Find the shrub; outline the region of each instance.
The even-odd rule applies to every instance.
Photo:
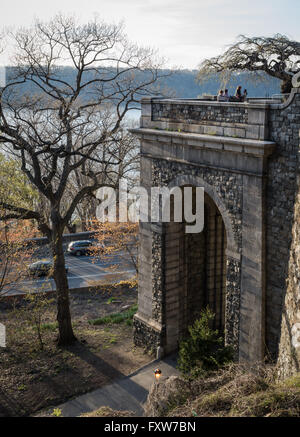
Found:
[[[54,301],[54,299],[48,295],[48,293],[43,291],[42,287],[38,292],[30,292],[25,295],[23,299],[22,305],[15,306],[13,310],[13,314],[15,319],[20,321],[21,324],[26,323],[28,327],[32,328],[32,330],[36,336],[40,349],[40,350],[44,350],[44,341],[43,334],[47,331],[55,331],[58,325],[54,323],[43,323],[47,315],[48,310],[50,309]]]
[[[62,410],[58,408],[55,408],[52,413],[52,416],[57,417],[61,417],[62,415]]]
[[[231,347],[223,345],[223,339],[219,335],[218,331],[209,327],[215,316],[208,307],[201,312],[199,319],[195,321],[193,325],[188,327],[189,336],[181,341],[179,347],[179,354],[178,367],[182,374],[187,378],[193,379],[209,370],[216,370],[232,360],[233,356],[233,351]]]

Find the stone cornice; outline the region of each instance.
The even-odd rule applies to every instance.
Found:
[[[134,317],[141,322],[145,323],[149,326],[154,330],[160,333],[162,332],[163,328],[163,326],[154,320],[147,317],[145,317],[139,312],[137,313],[136,313]]]
[[[205,149],[211,149],[219,151],[226,151],[244,154],[259,156],[261,157],[270,155],[274,150],[276,146],[274,142],[263,140],[253,140],[249,139],[210,135],[176,132],[144,128],[138,128],[134,129],[130,129],[130,132],[136,135],[141,139],[146,141],[169,144],[179,144],[184,146]]]

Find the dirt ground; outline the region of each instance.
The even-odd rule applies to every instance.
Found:
[[[45,348],[41,350],[36,331],[32,325],[32,321],[28,321],[28,312],[24,304],[18,305],[16,309],[10,308],[6,304],[0,303],[0,323],[5,324],[7,335],[7,348],[0,348],[0,416],[27,416],[35,413],[42,409],[53,407],[71,398],[98,388],[116,379],[131,373],[154,358],[146,353],[141,349],[134,346],[132,339],[132,326],[125,322],[115,324],[91,325],[88,321],[111,314],[125,311],[137,301],[137,291],[127,286],[122,286],[111,290],[91,291],[84,293],[71,294],[71,309],[74,331],[78,341],[72,346],[65,348],[58,348],[55,342],[57,335],[55,300],[42,310],[42,338]]]

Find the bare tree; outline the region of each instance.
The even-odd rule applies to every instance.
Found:
[[[71,344],[75,339],[71,322],[68,287],[62,241],[63,230],[70,221],[78,204],[88,195],[107,183],[114,166],[118,166],[120,160],[118,154],[107,146],[117,133],[126,114],[142,96],[152,92],[151,87],[159,78],[161,73],[161,62],[150,48],[141,48],[129,43],[120,25],[109,25],[96,20],[80,26],[75,19],[59,15],[47,23],[36,22],[32,28],[18,31],[12,35],[16,44],[15,65],[12,77],[0,93],[0,142],[5,150],[22,160],[22,170],[30,182],[47,201],[50,211],[50,222],[39,208],[28,210],[13,204],[2,205],[8,212],[3,219],[33,219],[37,221],[39,230],[50,239],[54,261],[54,277],[57,293],[57,317],[59,328],[58,345]],[[85,185],[71,197],[66,191],[68,181],[75,172],[80,172],[86,179]],[[106,108],[115,108],[115,122],[108,121]],[[71,66],[71,74],[66,76],[63,64]],[[97,164],[92,168],[87,165],[91,161]]]
[[[104,162],[107,155],[112,154],[118,158],[118,164],[115,163],[105,169],[103,163],[102,184],[109,184],[118,185],[120,178],[126,178],[129,188],[139,183],[139,173],[140,151],[139,142],[136,137],[129,132],[128,128],[132,126],[132,122],[123,122],[118,130],[112,137],[110,142],[108,142],[105,149],[99,149],[94,152],[93,156],[97,161],[90,160],[85,164],[88,171],[100,170],[100,161]],[[85,231],[89,229],[96,216],[96,209],[99,202],[96,197],[96,191],[86,195],[76,207],[75,211],[76,215],[75,219],[79,218],[82,230]],[[66,192],[70,191],[70,197],[74,196],[75,192],[81,190],[87,183],[87,176],[77,169],[73,173],[68,181]],[[106,118],[115,124],[115,117],[112,107],[111,116]],[[69,229],[72,230],[72,224],[69,224]]]
[[[281,89],[281,93],[290,93],[292,86],[291,81],[294,73],[300,69],[300,43],[296,41],[291,40],[286,36],[277,34],[272,37],[248,37],[243,35],[239,36],[238,41],[230,46],[222,55],[204,60],[199,67],[198,80],[207,79],[211,74],[221,73],[224,77],[232,72],[250,71],[248,72],[264,72],[271,76],[282,80]]]
[[[106,262],[110,262],[112,255],[118,255],[122,260],[122,268],[126,267],[135,270],[137,276],[138,272],[138,247],[139,243],[138,228],[138,224],[129,221],[124,223],[99,222],[97,219],[92,224],[91,228],[95,233],[96,245],[92,248],[94,256],[99,257]],[[106,270],[112,273],[116,270],[116,266],[108,265]],[[113,277],[116,279],[117,276]]]

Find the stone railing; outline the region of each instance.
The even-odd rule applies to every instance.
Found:
[[[210,135],[261,140],[267,140],[269,135],[268,128],[268,110],[271,104],[279,103],[278,101],[269,99],[259,99],[241,103],[231,102],[219,102],[210,100],[198,99],[191,100],[177,99],[169,99],[143,98],[142,103],[141,126],[143,128],[182,132],[188,132],[198,134]]]

